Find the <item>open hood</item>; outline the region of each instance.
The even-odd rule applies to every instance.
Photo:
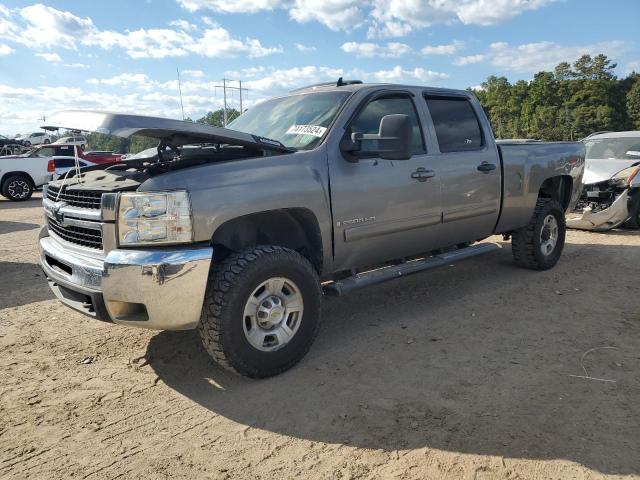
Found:
[[[49,117],[47,125],[42,126],[43,129],[50,130],[65,129],[79,131],[94,132],[124,137],[139,135],[158,139],[171,146],[180,146],[188,144],[209,143],[217,143],[251,147],[277,152],[290,152],[291,150],[278,141],[238,131],[191,122],[159,117],[96,111],[87,111],[71,110],[56,113]]]
[[[607,180],[620,171],[640,162],[640,158],[636,159],[616,159],[609,158],[605,159],[585,159],[585,171],[583,181],[585,185],[596,183]]]

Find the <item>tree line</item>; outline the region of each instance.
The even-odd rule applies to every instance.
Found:
[[[614,72],[617,65],[604,55],[600,54],[593,57],[585,54],[573,63],[563,62],[557,65],[553,72],[541,71],[530,81],[521,80],[511,84],[506,77],[489,76],[480,88],[474,90],[490,120],[496,138],[531,138],[545,140],[577,140],[597,131],[618,131],[640,129],[640,74],[634,72],[623,78],[618,78]]]

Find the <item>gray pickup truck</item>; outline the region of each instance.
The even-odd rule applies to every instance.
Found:
[[[46,222],[39,239],[42,267],[55,294],[63,303],[97,319],[124,325],[167,330],[198,329],[206,350],[219,364],[251,377],[268,377],[294,366],[309,349],[319,329],[322,295],[340,295],[361,287],[457,261],[499,247],[491,243],[472,244],[496,233],[511,239],[515,263],[539,271],[555,266],[565,241],[565,211],[573,207],[581,194],[585,151],[582,143],[495,143],[489,123],[473,93],[462,91],[411,86],[368,84],[340,79],[337,83],[310,86],[258,104],[224,128],[160,118],[99,112],[66,111],[51,117],[51,126],[123,136],[142,135],[159,139],[158,148],[116,165],[85,168],[48,185],[43,199]]]

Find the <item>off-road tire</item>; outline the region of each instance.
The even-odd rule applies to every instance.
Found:
[[[555,200],[544,198],[539,198],[536,203],[534,213],[528,225],[512,233],[512,252],[516,264],[522,267],[534,270],[546,270],[551,268],[556,264],[560,257],[564,246],[566,233],[566,224],[564,211],[561,205]],[[558,227],[558,238],[554,250],[548,255],[543,254],[540,247],[541,243],[540,239],[545,219],[549,214],[555,217]]]
[[[637,188],[636,191],[632,193],[629,206],[629,210],[630,216],[628,220],[622,225],[626,228],[635,229],[640,229],[640,192]]]
[[[209,277],[199,328],[200,337],[207,352],[220,365],[239,374],[254,378],[264,378],[282,373],[297,364],[308,351],[320,328],[321,288],[317,273],[309,261],[295,251],[283,247],[267,245],[252,247],[239,253],[234,253],[212,268]],[[303,297],[304,311],[298,331],[288,344],[277,350],[268,352],[258,350],[249,343],[243,329],[245,302],[260,283],[274,276],[288,277],[297,284]]]
[[[1,191],[2,195],[12,201],[24,201],[28,200],[32,196],[34,189],[31,179],[24,175],[16,174],[14,175],[9,175],[3,182],[1,186]],[[12,185],[16,182],[22,182],[24,188],[29,188],[25,196],[21,196],[19,197],[12,193]]]

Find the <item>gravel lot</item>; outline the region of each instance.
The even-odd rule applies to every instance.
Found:
[[[324,302],[324,326],[311,352],[298,367],[272,380],[252,381],[229,374],[210,362],[193,332],[175,333],[142,331],[99,323],[67,309],[55,301],[37,264],[36,238],[42,219],[38,198],[21,204],[0,200],[0,478],[28,479],[205,478],[415,479],[444,478],[485,479],[639,477],[640,464],[640,233],[619,231],[602,234],[570,231],[564,255],[556,269],[546,272],[524,271],[512,265],[510,248],[464,263],[390,283]]]

